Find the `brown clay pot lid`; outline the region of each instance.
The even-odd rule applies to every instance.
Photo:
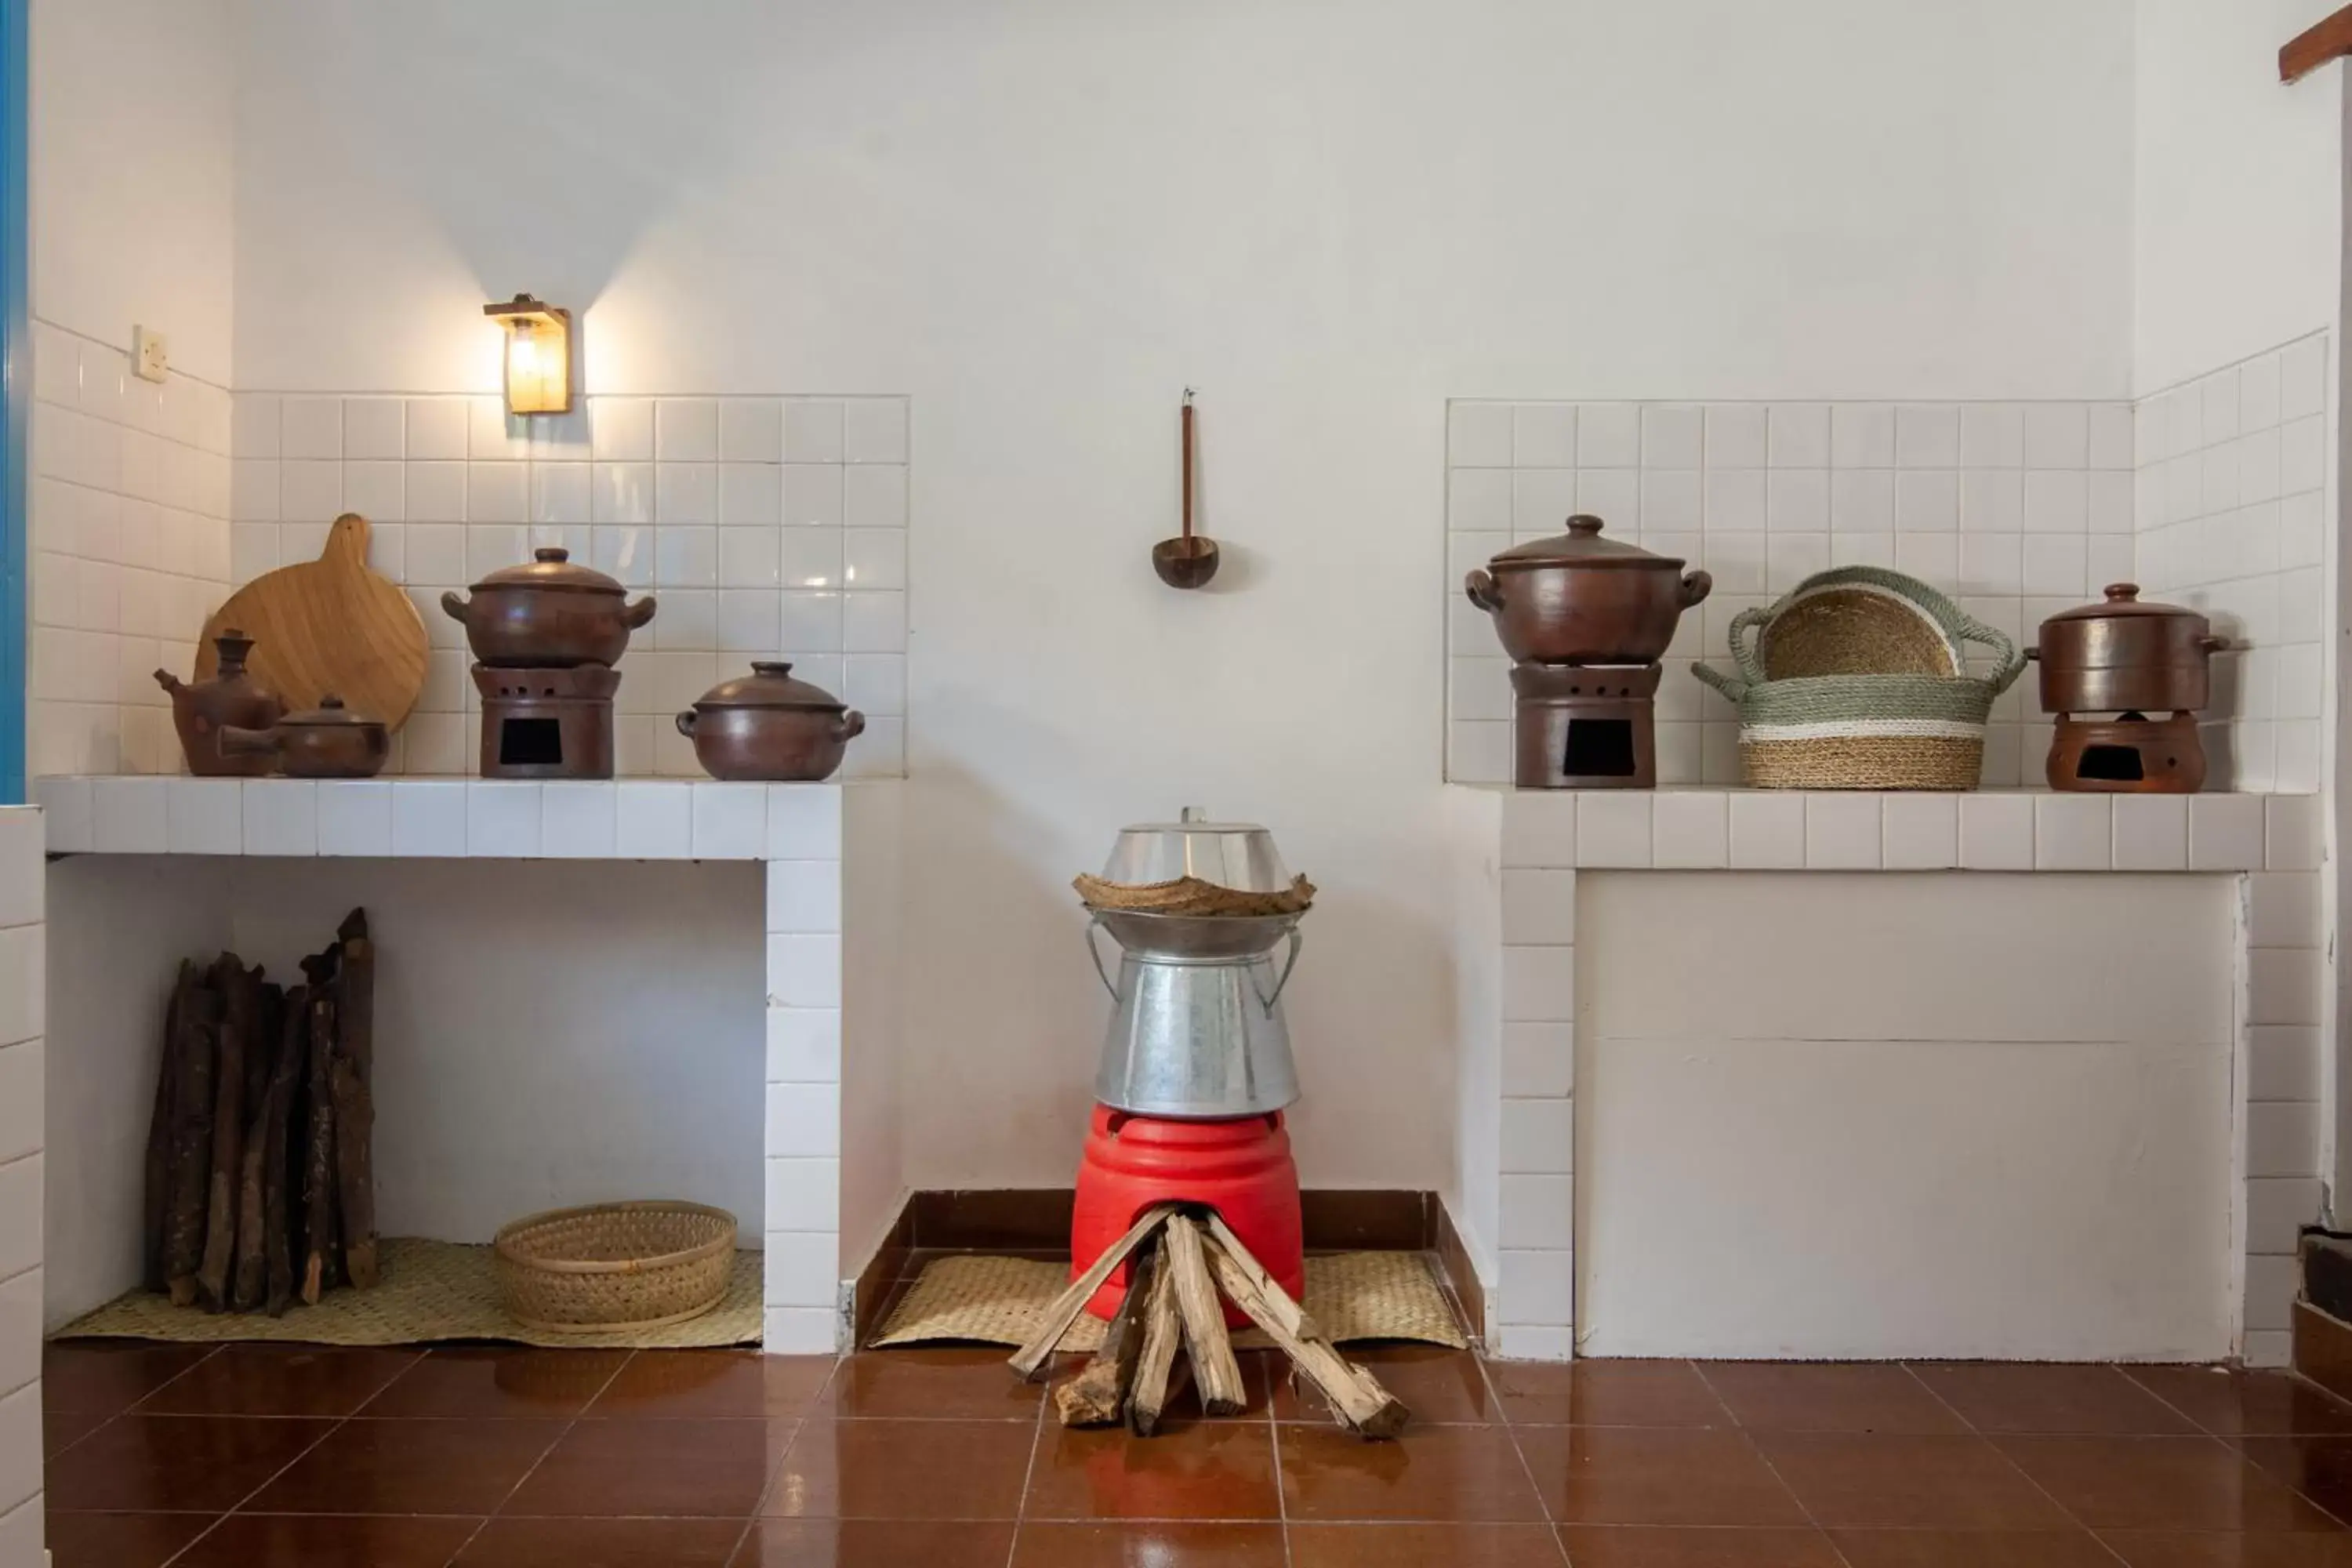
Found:
[[[534,550],[532,562],[495,570],[470,586],[475,594],[490,589],[520,587],[541,590],[599,593],[619,597],[626,592],[618,580],[592,568],[572,563],[567,548],[544,547]]]
[[[845,705],[830,694],[810,683],[792,677],[790,663],[782,661],[753,661],[751,674],[737,677],[712,688],[694,703],[696,709],[756,709],[816,710],[837,713],[845,710]]]
[[[2090,621],[2126,618],[2188,618],[2202,624],[2207,618],[2200,612],[2182,606],[2138,600],[2139,585],[2125,582],[2107,584],[2103,590],[2104,602],[2063,610],[2046,617],[2044,624],[2058,622]]]
[[[1681,559],[1665,557],[1624,542],[1601,537],[1603,520],[1589,514],[1575,514],[1567,519],[1567,533],[1521,544],[1497,553],[1489,561],[1489,571],[1520,570],[1551,566],[1668,569],[1679,570],[1685,563]]]
[[[330,692],[323,694],[319,708],[285,715],[278,722],[283,728],[325,728],[381,726],[382,721],[348,709],[339,695]]]

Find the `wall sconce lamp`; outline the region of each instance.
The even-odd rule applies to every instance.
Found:
[[[568,413],[572,406],[572,314],[567,309],[547,305],[527,293],[518,293],[510,301],[485,304],[484,314],[500,323],[507,334],[503,390],[507,413],[517,416]]]

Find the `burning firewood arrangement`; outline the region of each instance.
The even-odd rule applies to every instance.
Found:
[[[1010,1360],[1023,1379],[1034,1380],[1090,1297],[1129,1255],[1137,1257],[1127,1290],[1108,1327],[1102,1346],[1081,1371],[1053,1388],[1055,1414],[1066,1427],[1125,1424],[1139,1436],[1152,1436],[1188,1370],[1204,1412],[1213,1416],[1239,1413],[1247,1394],[1225,1325],[1220,1291],[1288,1356],[1297,1374],[1319,1391],[1343,1424],[1368,1438],[1391,1438],[1402,1431],[1409,1413],[1368,1371],[1341,1358],[1319,1328],[1248,1252],[1213,1209],[1163,1203],[1149,1209],[1055,1301],[1040,1331]]]
[[[283,987],[225,952],[208,967],[184,962],[170,1000],[145,1169],[147,1284],[182,1306],[281,1315],[296,1298],[311,1304],[336,1284],[370,1288],[378,1279],[372,1155],[373,951],[363,910],[354,910],[325,952],[301,960],[304,984]]]

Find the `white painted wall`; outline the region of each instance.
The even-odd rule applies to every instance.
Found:
[[[2235,878],[1599,874],[1578,879],[1576,1193],[1578,1349],[1591,1355],[2210,1360],[2237,1352],[2231,1203]]]
[[[1862,0],[1379,4],[1323,7],[903,4],[824,11],[716,0],[682,8],[603,2],[243,0],[237,7],[236,347],[240,380],[292,392],[488,390],[480,300],[522,288],[585,309],[587,383],[608,392],[908,392],[915,421],[908,821],[906,1179],[919,1186],[1069,1180],[1103,1016],[1066,879],[1097,864],[1118,826],[1193,802],[1265,823],[1323,891],[1289,1010],[1307,1094],[1293,1126],[1308,1184],[1442,1185],[1453,1156],[1445,1104],[1457,1025],[1434,660],[1446,395],[2120,397],[2129,382],[2130,10],[2126,0],[1894,7]],[[1229,542],[1217,589],[1179,597],[1150,575],[1145,548],[1175,527],[1174,405],[1185,382],[1202,386],[1204,527]],[[528,62],[480,47],[492,30],[534,38]]]
[[[33,806],[0,807],[0,1568],[37,1568],[43,1560],[41,1341],[44,1150],[44,826],[42,813]]]

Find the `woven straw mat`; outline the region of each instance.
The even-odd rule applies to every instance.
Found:
[[[373,1290],[336,1289],[327,1292],[317,1306],[295,1305],[277,1320],[262,1312],[214,1314],[173,1306],[166,1297],[139,1290],[121,1298],[58,1331],[57,1338],[120,1337],[187,1342],[290,1342],[348,1346],[383,1346],[458,1340],[499,1341],[530,1345],[653,1349],[758,1344],[762,1333],[761,1253],[738,1250],[727,1294],[713,1310],[687,1321],[639,1331],[556,1334],[519,1325],[503,1309],[493,1276],[491,1247],[407,1238],[386,1238],[380,1243],[381,1281]]]
[[[955,1339],[1020,1346],[1041,1328],[1047,1309],[1070,1282],[1067,1266],[1051,1261],[982,1255],[959,1255],[928,1264],[872,1342],[876,1347]],[[1409,1340],[1463,1349],[1468,1342],[1424,1258],[1413,1252],[1349,1252],[1307,1258],[1303,1309],[1332,1341]],[[1067,1352],[1092,1352],[1101,1347],[1105,1321],[1083,1311],[1057,1346]],[[1271,1348],[1272,1342],[1255,1328],[1233,1335],[1236,1348]]]

